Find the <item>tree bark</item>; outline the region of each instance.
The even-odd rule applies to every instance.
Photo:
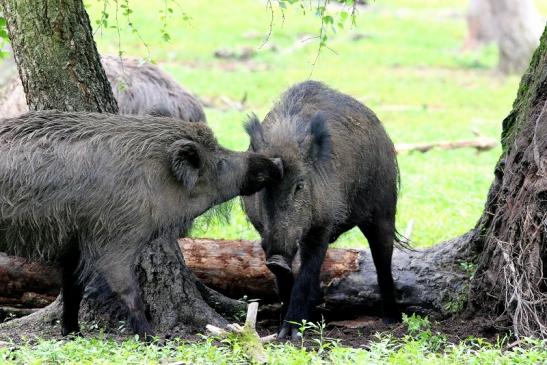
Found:
[[[470,0],[467,17],[468,27],[468,34],[463,49],[471,49],[485,43],[496,42],[499,50],[499,58],[498,69],[504,73],[522,73],[528,65],[532,54],[537,45],[544,26],[544,22],[535,7],[534,0]]]
[[[0,0],[0,6],[7,23],[13,51],[30,109],[55,109],[67,111],[91,111],[117,113],[118,107],[104,71],[94,42],[88,16],[81,0],[46,0],[38,2],[31,0]],[[228,314],[241,309],[241,304],[223,297],[202,285],[185,266],[180,250],[175,240],[163,238],[146,244],[137,263],[136,271],[141,284],[143,299],[148,308],[151,323],[159,333],[167,333],[179,330],[184,332],[209,323],[220,325],[226,323],[225,319],[210,306],[207,301]],[[87,286],[80,316],[85,319],[112,318],[123,319],[124,311],[117,298],[113,298],[100,282],[93,282]],[[26,317],[0,325],[0,332],[12,328],[32,328],[44,333],[51,333],[52,318],[59,314],[61,299],[59,299],[43,310]]]
[[[483,216],[479,222],[477,232],[471,241],[475,252],[478,269],[472,281],[469,297],[471,310],[490,313],[504,314],[512,324],[513,332],[518,336],[540,335],[547,338],[547,124],[547,27],[528,69],[522,79],[512,111],[504,121],[502,137],[503,152],[496,169],[496,178],[490,189]]]

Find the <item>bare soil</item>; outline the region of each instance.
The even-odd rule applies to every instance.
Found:
[[[403,323],[388,324],[384,323],[380,317],[367,317],[361,317],[356,320],[340,321],[334,321],[327,324],[323,334],[325,339],[338,341],[342,345],[350,347],[359,348],[367,347],[371,341],[375,340],[378,333],[390,334],[398,339],[408,334],[407,327]],[[508,335],[508,330],[504,328],[500,328],[495,326],[493,321],[484,317],[470,319],[456,318],[439,321],[431,321],[431,332],[434,334],[441,334],[445,336],[450,343],[457,343],[469,337],[473,337],[482,338],[492,343],[496,342],[498,336]],[[257,330],[262,337],[277,332],[277,324],[272,320],[265,320],[257,322]],[[313,330],[307,332],[306,337],[308,341],[319,338],[319,334]]]

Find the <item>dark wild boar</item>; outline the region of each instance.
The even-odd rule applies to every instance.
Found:
[[[143,338],[153,333],[146,318],[138,284],[134,272],[135,258],[142,244],[161,236],[176,238],[186,227],[187,223],[211,207],[241,194],[251,194],[281,177],[280,161],[250,152],[241,153],[228,150],[219,146],[210,129],[204,123],[182,123],[177,119],[121,116],[106,114],[45,111],[29,113],[13,119],[0,120],[0,250],[9,254],[56,264],[62,268],[63,313],[62,330],[64,335],[79,331],[78,312],[84,284],[99,274],[128,307],[130,327]]]
[[[320,270],[329,243],[333,242],[343,233],[357,226],[368,240],[375,265],[383,304],[383,316],[386,321],[400,321],[400,313],[396,306],[391,268],[393,245],[396,239],[395,218],[398,187],[398,170],[394,146],[376,115],[369,109],[353,98],[336,91],[319,82],[308,81],[293,86],[282,95],[281,99],[267,115],[261,125],[254,115],[245,126],[251,138],[251,151],[282,159],[284,176],[281,182],[243,199],[245,209],[250,220],[261,235],[268,267],[275,276],[279,295],[283,305],[281,328],[278,337],[297,336],[296,326],[290,323],[310,319],[311,311],[320,299]],[[299,248],[301,265],[296,277],[292,271],[292,261]]]

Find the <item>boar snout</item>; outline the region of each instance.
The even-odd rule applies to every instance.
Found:
[[[280,158],[268,158],[258,154],[253,154],[249,155],[247,174],[241,189],[241,195],[250,195],[255,193],[270,184],[281,181],[283,174],[283,164]]]
[[[283,272],[288,273],[292,273],[292,269],[289,260],[283,256],[281,255],[277,255],[277,254],[269,257],[266,262],[266,265],[271,272],[280,274]]]

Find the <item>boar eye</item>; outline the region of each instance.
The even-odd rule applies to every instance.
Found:
[[[304,185],[304,181],[302,180],[300,180],[296,183],[295,188],[295,192],[297,192],[303,189]]]

